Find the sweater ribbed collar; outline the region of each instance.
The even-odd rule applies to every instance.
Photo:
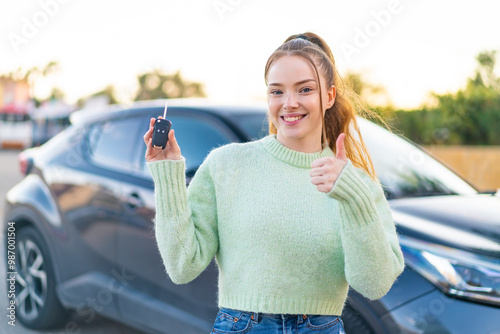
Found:
[[[278,159],[293,166],[301,168],[310,168],[313,161],[319,158],[330,156],[335,156],[334,152],[327,146],[323,151],[312,153],[307,153],[293,150],[287,147],[277,140],[276,135],[268,135],[261,140],[265,149],[272,155]]]

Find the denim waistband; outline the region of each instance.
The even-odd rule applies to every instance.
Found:
[[[268,318],[272,318],[278,320],[286,320],[291,318],[295,318],[297,319],[297,323],[300,324],[304,322],[310,315],[304,314],[282,314],[262,313],[258,312],[238,311],[243,314],[247,314],[252,321],[256,323],[260,322],[259,321],[259,318],[267,317]],[[231,309],[221,308],[221,311],[227,310]]]
[[[307,320],[307,315],[289,314],[275,314],[267,313],[247,312],[253,315],[252,321],[253,320],[258,323],[260,317],[266,317],[273,318],[279,320],[284,320],[292,318],[297,318],[297,323],[302,323],[306,318]]]

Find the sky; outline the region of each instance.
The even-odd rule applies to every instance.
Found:
[[[118,99],[124,101],[132,99],[137,88],[137,75],[157,69],[167,73],[181,72],[186,80],[202,82],[209,97],[216,100],[241,103],[266,99],[266,88],[263,76],[265,63],[270,54],[290,35],[307,31],[315,32],[325,39],[332,49],[340,73],[357,72],[369,83],[384,87],[393,105],[402,108],[415,108],[427,101],[430,92],[443,93],[456,91],[465,85],[467,78],[475,73],[477,53],[487,50],[500,50],[500,2],[489,0],[461,1],[399,0],[304,1],[288,0],[143,0],[139,1],[91,0],[36,0],[11,1],[1,0],[0,7],[0,75],[20,69],[24,72],[35,66],[42,67],[51,61],[57,61],[60,68],[53,74],[36,82],[35,91],[37,98],[47,97],[52,87],[57,86],[71,103],[111,85],[116,86]]]

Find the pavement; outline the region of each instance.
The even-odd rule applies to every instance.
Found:
[[[7,293],[7,284],[5,272],[6,264],[4,238],[3,231],[0,230],[0,274],[0,311],[0,334],[62,334],[70,333],[79,334],[144,334],[144,333],[102,317],[97,317],[87,324],[86,319],[72,315],[68,320],[68,327],[59,330],[45,331],[35,331],[25,328],[16,318],[15,326],[8,325],[7,308],[8,304]],[[0,150],[0,216],[3,222],[3,214],[5,195],[10,188],[22,180],[23,176],[19,172],[17,157],[20,152],[19,150]]]

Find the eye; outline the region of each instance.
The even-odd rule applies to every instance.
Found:
[[[279,90],[272,90],[268,93],[271,95],[280,95],[283,93]]]
[[[312,91],[313,89],[309,87],[305,87],[301,89],[301,92],[306,93],[308,93]]]

